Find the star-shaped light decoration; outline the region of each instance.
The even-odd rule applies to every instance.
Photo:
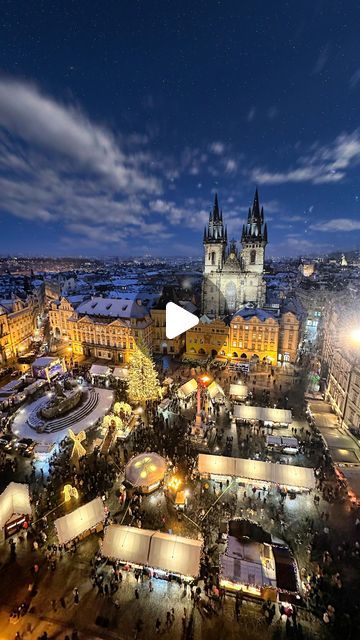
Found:
[[[86,436],[85,431],[81,431],[79,434],[75,434],[71,428],[68,429],[68,434],[70,438],[73,442],[73,449],[71,454],[71,458],[75,458],[78,459],[85,455],[86,451],[85,447],[81,443],[86,440]]]

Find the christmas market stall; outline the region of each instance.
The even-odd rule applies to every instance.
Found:
[[[98,497],[82,506],[76,509],[72,512],[55,520],[55,525],[58,539],[60,544],[65,544],[76,538],[83,539],[93,532],[97,532],[102,530],[105,517],[104,505],[102,499]]]
[[[232,383],[230,386],[229,391],[229,395],[230,399],[235,399],[238,401],[245,401],[248,396],[248,386],[243,383],[237,383],[239,384]]]
[[[240,405],[234,404],[233,417],[238,420],[249,422],[263,422],[265,426],[289,426],[292,422],[292,415],[290,410],[284,409],[279,409],[268,407],[263,407],[244,405]]]
[[[248,459],[236,458],[204,454],[199,454],[198,461],[198,467],[200,475],[214,479],[235,478],[241,482],[257,482],[274,484],[283,487],[297,491],[309,491],[315,488],[315,481],[314,470],[311,468],[301,467],[285,464],[279,464]]]
[[[144,453],[134,456],[128,463],[125,468],[125,482],[133,488],[140,490],[143,494],[148,494],[154,491],[159,487],[163,480],[167,469],[167,465],[166,460],[156,453],[150,452],[152,453]]]
[[[62,375],[66,371],[66,367],[64,359],[56,357],[50,356],[44,356],[36,359],[32,364],[32,369],[33,377],[38,379],[39,378],[46,380],[49,382],[58,375]]]
[[[292,436],[288,436],[268,435],[266,438],[266,446],[270,449],[279,450],[291,455],[298,453],[299,449],[299,444],[297,438]]]
[[[112,373],[112,376],[116,379],[122,381],[127,381],[129,374],[129,369],[125,367],[115,367]]]
[[[28,485],[19,483],[11,482],[2,493],[0,496],[0,539],[6,539],[14,535],[22,528],[26,527],[31,515],[32,511],[30,502],[29,489]]]
[[[274,602],[278,600],[296,602],[300,592],[300,582],[298,568],[290,550],[285,543],[273,543],[271,535],[255,522],[244,519],[234,519],[229,522],[225,552],[220,557],[220,586],[232,592],[241,591],[243,594]]]
[[[200,561],[203,543],[201,541],[148,530],[141,530],[133,527],[118,525],[111,525],[106,528],[102,550],[102,556],[138,567],[147,567],[154,572],[154,577],[180,576],[184,579],[190,579],[198,576],[200,571]]]
[[[90,373],[92,385],[101,380],[107,380],[111,374],[111,370],[109,366],[97,364],[93,364],[90,369],[89,373]]]
[[[198,386],[196,379],[192,378],[192,379],[180,386],[177,392],[179,399],[184,400],[188,398],[194,394],[197,390]]]

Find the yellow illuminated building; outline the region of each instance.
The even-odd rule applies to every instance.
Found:
[[[288,311],[280,316],[279,344],[278,349],[278,360],[286,362],[295,362],[297,357],[298,348],[300,340],[300,322],[294,313]]]
[[[166,336],[166,312],[165,308],[152,308],[150,313],[153,323],[153,350],[155,353],[159,353],[163,355],[170,354],[180,354],[185,349],[185,336],[182,334],[173,339],[168,339]]]
[[[202,358],[208,356],[216,357],[217,356],[226,356],[228,352],[229,328],[224,321],[218,319],[211,321],[204,315],[200,320],[199,324],[186,332],[186,355],[189,357],[198,356]]]
[[[223,321],[219,319],[211,321],[205,316],[202,317],[200,323],[192,329],[186,332],[186,357],[225,357],[230,360],[240,359],[244,360],[253,358],[274,363],[281,362],[295,362],[300,338],[300,322],[293,312],[287,312],[278,317],[262,309],[249,309],[245,308],[235,314],[228,325]]]
[[[65,298],[58,302],[53,303],[49,314],[50,324],[53,335],[67,341],[75,359],[80,357],[93,357],[107,360],[114,363],[129,363],[136,343],[144,342],[151,350],[152,344],[152,321],[146,308],[139,301],[96,297],[82,301],[76,304]]]
[[[0,364],[3,365],[7,362],[15,359],[19,356],[26,353],[34,337],[34,333],[36,328],[36,321],[38,308],[36,299],[30,296],[25,301],[17,298],[0,302]]]
[[[256,358],[276,363],[277,359],[279,336],[279,321],[273,317],[270,313],[259,309],[244,309],[234,315],[230,323],[230,340],[228,353],[234,358],[239,358],[246,359]]]

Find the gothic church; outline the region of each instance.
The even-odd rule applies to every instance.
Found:
[[[249,303],[259,307],[264,306],[266,294],[266,285],[263,277],[264,267],[265,250],[268,240],[266,222],[264,225],[264,215],[263,206],[260,209],[258,191],[256,190],[252,207],[249,208],[247,223],[243,226],[241,238],[242,249],[238,250],[234,239],[228,246],[227,229],[223,222],[222,212],[219,208],[218,198],[216,193],[213,209],[209,217],[209,222],[204,231],[204,259],[202,301],[202,312],[210,318],[222,317],[233,313]]]

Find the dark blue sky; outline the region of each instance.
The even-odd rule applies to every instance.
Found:
[[[360,246],[360,6],[358,2],[312,1],[195,1],[65,2],[61,3],[21,1],[2,2],[0,76],[0,176],[1,252],[58,255],[127,255],[147,253],[158,255],[195,255],[201,253],[202,231],[216,189],[230,233],[237,238],[257,184],[269,225],[269,255],[291,255],[354,248]]]

